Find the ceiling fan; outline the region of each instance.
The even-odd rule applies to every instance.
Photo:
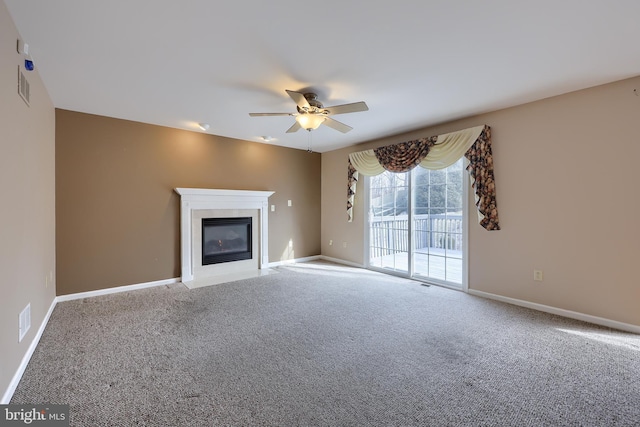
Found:
[[[271,116],[292,116],[296,118],[296,122],[285,132],[290,133],[303,129],[310,131],[316,129],[322,124],[344,133],[346,133],[353,129],[352,127],[333,119],[328,116],[356,112],[367,111],[368,107],[365,102],[359,102],[326,107],[317,99],[317,94],[313,93],[303,93],[289,90],[285,90],[297,105],[297,113],[249,113],[250,117]]]

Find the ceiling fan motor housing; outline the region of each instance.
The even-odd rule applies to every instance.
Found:
[[[304,93],[303,95],[309,104],[311,108],[307,109],[309,110],[302,109],[298,106],[297,108],[298,112],[303,114],[306,113],[318,114],[324,111],[319,111],[324,108],[322,103],[317,99],[317,94],[313,93]]]

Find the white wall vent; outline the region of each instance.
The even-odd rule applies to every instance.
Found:
[[[30,106],[30,85],[23,71],[18,66],[18,93],[28,106]]]
[[[19,316],[19,341],[20,343],[30,328],[31,325],[30,302],[22,311]]]

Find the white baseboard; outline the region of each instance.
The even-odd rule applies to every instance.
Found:
[[[323,260],[336,263],[358,268],[364,268],[364,265],[355,263],[353,262],[321,255],[318,255],[307,257],[281,261],[276,262],[272,262],[268,264],[269,268],[283,265],[287,265],[291,264],[308,262],[318,260]]]
[[[319,255],[315,255],[317,256],[313,256],[293,259],[289,260],[285,260],[273,262],[270,262],[268,265],[269,268],[277,267],[283,265],[287,265],[291,264],[308,262],[320,259],[322,257]]]
[[[269,268],[284,265],[288,265],[298,263],[303,263],[318,260],[323,260],[336,263],[358,268],[364,268],[363,265],[348,261],[336,258],[334,258],[322,255],[313,256],[307,257],[281,261],[276,262],[272,262],[268,264]]]
[[[118,293],[165,285],[172,284],[180,282],[180,278],[174,278],[170,279],[167,279],[139,284],[127,285],[103,289],[78,293],[63,295],[59,296],[55,299],[59,302],[74,300],[104,295]]]
[[[477,290],[469,289],[468,293],[472,295],[503,302],[536,310],[578,320],[603,326],[624,331],[640,334],[640,326],[629,324],[608,319],[554,307],[498,295]]]
[[[51,315],[57,303],[57,299],[54,298],[37,332],[22,359],[21,362],[4,394],[0,403],[4,405],[9,403],[21,379],[32,356],[40,340]]]
[[[51,315],[58,302],[68,301],[97,296],[129,291],[181,282],[179,278],[174,278],[150,282],[116,287],[80,293],[64,295],[55,297],[36,334],[25,354],[8,387],[2,397],[0,404],[8,404],[12,397],[33,354],[38,344]]]
[[[320,259],[327,261],[345,265],[358,268],[365,268],[365,266],[364,265],[345,260],[340,259],[326,256],[322,255],[321,257],[320,255]]]

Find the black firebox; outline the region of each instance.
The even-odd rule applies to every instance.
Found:
[[[231,218],[202,218],[202,265],[205,265],[251,259],[252,257],[252,217],[235,217]]]

